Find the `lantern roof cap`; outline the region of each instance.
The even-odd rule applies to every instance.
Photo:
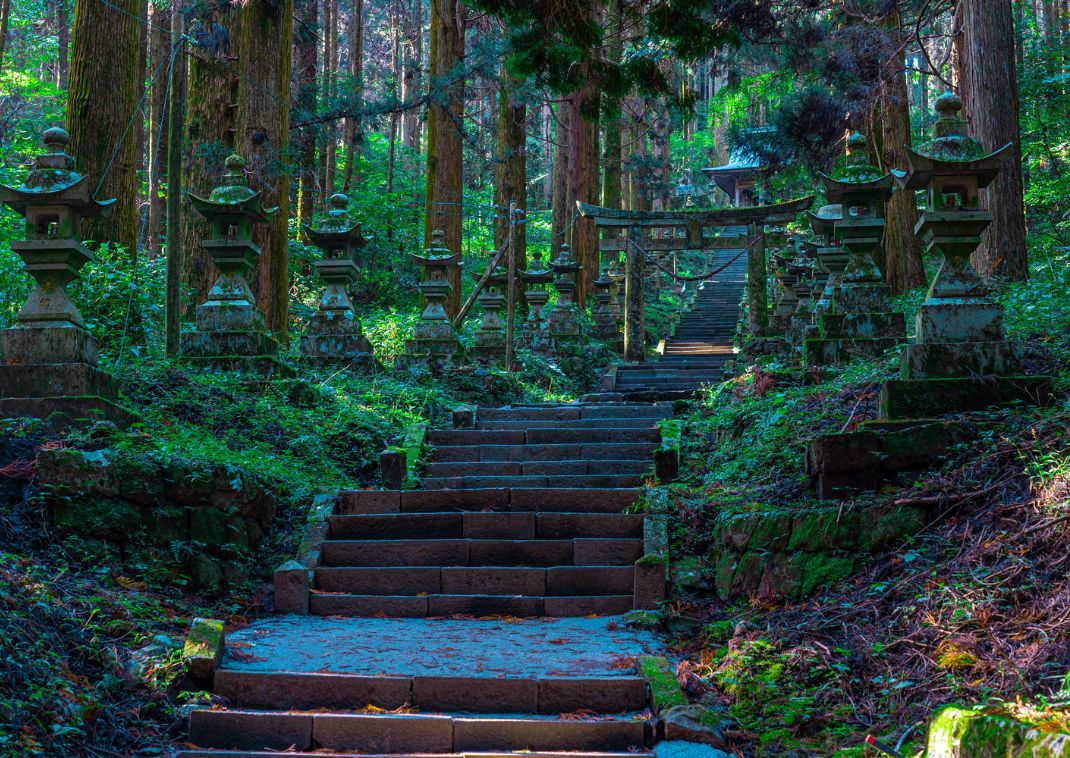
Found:
[[[278,211],[277,207],[267,208],[263,205],[260,191],[255,191],[249,186],[249,182],[244,170],[247,163],[243,157],[235,153],[227,157],[224,163],[227,170],[220,185],[214,188],[207,199],[191,194],[189,199],[197,212],[207,218],[217,215],[230,214],[246,215],[255,221],[266,222]]]
[[[435,229],[432,233],[432,238],[430,243],[423,254],[415,253],[410,253],[410,257],[420,262],[429,263],[449,264],[459,260],[461,256],[460,252],[455,253],[447,247],[445,240],[445,231],[441,229]]]
[[[82,217],[91,217],[108,214],[115,199],[100,201],[94,199],[87,178],[76,171],[75,159],[65,152],[71,139],[67,131],[59,127],[51,127],[43,132],[42,139],[46,151],[34,157],[33,166],[19,186],[15,187],[0,184],[0,201],[24,216],[30,206],[46,204],[72,206]]]
[[[932,138],[917,148],[906,147],[909,170],[892,172],[899,185],[905,189],[922,189],[928,186],[933,178],[939,176],[977,176],[979,189],[988,186],[1001,169],[1006,154],[1012,143],[1007,144],[989,155],[982,144],[968,135],[967,122],[959,115],[963,105],[961,98],[953,92],[946,92],[937,98],[934,104],[938,117],[932,128]]]
[[[863,198],[886,199],[890,197],[894,184],[894,177],[889,173],[884,173],[870,162],[868,154],[868,139],[857,130],[847,138],[847,150],[845,158],[836,169],[832,175],[820,174],[825,186],[828,199],[833,203],[842,203],[846,195],[859,200]]]
[[[319,246],[326,246],[332,243],[339,244],[348,244],[361,249],[367,245],[371,238],[362,235],[362,224],[351,219],[348,212],[349,197],[341,193],[335,193],[328,201],[330,208],[325,215],[315,223],[303,225],[302,230],[305,236],[310,242]]]

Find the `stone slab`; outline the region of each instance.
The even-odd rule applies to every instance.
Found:
[[[338,493],[337,498],[337,513],[341,515],[351,515],[381,513],[398,513],[401,509],[401,491],[365,490],[345,490]]]
[[[516,595],[539,596],[546,594],[546,570],[541,568],[508,568],[504,567],[484,568],[458,567],[443,567],[441,571],[442,579],[441,584],[442,594],[455,595],[467,595],[479,593],[486,595]]]
[[[620,713],[645,710],[650,704],[645,679],[632,677],[577,680],[573,679],[544,679],[539,681],[539,712],[546,714],[561,714],[584,710],[600,713]]]
[[[294,714],[274,712],[244,711],[218,711],[203,709],[196,709],[190,712],[189,727],[189,740],[195,745],[232,749],[259,750],[264,749],[284,751],[290,748],[304,750],[312,747],[313,716],[309,714]]]
[[[413,679],[413,706],[424,711],[438,711],[484,713],[537,713],[539,705],[539,682],[533,679],[473,677],[436,677],[418,676]]]
[[[392,618],[330,618],[311,616],[276,616],[262,618],[228,635],[222,666],[224,670],[264,672],[284,670],[295,673],[327,673],[398,677],[429,676],[474,676],[536,678],[612,678],[633,676],[635,672],[619,668],[620,657],[652,654],[661,647],[654,634],[625,626],[619,618],[578,618],[515,620]],[[469,653],[478,648],[478,657]]]
[[[339,592],[360,595],[403,595],[436,594],[441,592],[441,570],[438,566],[428,567],[356,568],[350,567],[319,567],[314,574],[315,588],[322,592]]]
[[[243,708],[261,708],[299,710],[326,708],[342,710],[359,710],[369,706],[390,710],[399,708],[409,703],[412,696],[412,680],[404,677],[378,677],[343,674],[276,672],[222,670],[215,673],[214,692],[230,701],[231,705]]]
[[[588,721],[584,720],[545,721],[531,719],[477,718],[459,718],[454,720],[454,749],[460,751],[502,750],[556,750],[566,746],[575,751],[608,750],[625,750],[644,747],[646,743],[646,723],[639,721],[613,720]]]
[[[534,539],[536,535],[536,514],[531,512],[486,513],[467,512],[463,514],[463,537],[470,539]]]
[[[1012,377],[947,378],[920,380],[888,380],[882,386],[879,403],[879,415],[881,419],[898,419],[940,416],[944,414],[983,410],[992,406],[1017,401],[1030,405],[1048,406],[1053,400],[1053,381],[1051,377],[1035,376]]]
[[[624,595],[632,592],[634,580],[634,566],[561,566],[546,569],[546,595],[551,596],[580,595]]]
[[[613,565],[631,565],[643,555],[643,543],[641,539],[609,539],[583,538],[574,540],[574,565],[608,566]]]
[[[414,752],[435,753],[453,753],[453,723],[450,718],[441,716],[407,715],[318,714],[314,717],[313,738],[318,747],[333,750],[352,750],[370,754],[381,754]]]
[[[459,540],[367,540],[327,541],[323,543],[322,558],[324,565],[382,567],[462,565],[469,565],[469,541]]]

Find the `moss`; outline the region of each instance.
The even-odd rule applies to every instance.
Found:
[[[965,709],[957,706],[948,706],[937,712],[930,723],[927,742],[927,758],[968,758],[972,756],[1006,756],[1010,758],[1065,758],[1070,755],[1070,735],[1044,733],[1023,722],[1006,716]]]
[[[657,611],[636,609],[625,614],[623,618],[623,623],[634,628],[654,630],[659,629],[663,626],[663,616]]]
[[[668,659],[658,656],[645,656],[640,659],[640,673],[650,686],[654,708],[659,713],[671,707],[678,705],[686,705],[688,701],[681,689],[673,668]]]
[[[707,644],[719,644],[727,642],[733,636],[736,624],[731,620],[720,620],[703,625],[701,632]]]
[[[849,577],[854,573],[856,565],[855,559],[852,555],[834,552],[824,553],[796,553],[789,561],[789,569],[794,575],[795,597],[802,598],[807,597],[820,588]]]

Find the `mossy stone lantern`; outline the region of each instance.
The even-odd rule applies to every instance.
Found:
[[[847,263],[832,294],[831,307],[817,317],[818,336],[807,340],[804,347],[804,362],[810,365],[824,365],[860,356],[875,357],[906,339],[905,316],[892,310],[891,295],[873,258],[885,229],[883,207],[892,194],[895,182],[891,173],[883,173],[868,161],[866,137],[856,132],[848,138],[846,161],[834,176],[822,175],[829,201],[841,207],[840,218],[833,221],[834,234],[849,255]]]
[[[252,239],[254,224],[270,221],[278,208],[264,208],[260,192],[251,189],[244,173],[246,161],[236,153],[226,159],[223,183],[212,190],[207,199],[190,194],[190,201],[195,211],[209,222],[210,236],[202,241],[202,247],[219,271],[217,279],[196,311],[196,329],[181,334],[181,348],[183,356],[208,370],[241,371],[265,376],[294,374],[293,369],[278,360],[279,342],[266,333],[264,316],[256,304],[247,279],[261,251]]]
[[[610,274],[609,268],[610,262],[603,260],[603,265],[598,277],[591,284],[595,292],[595,306],[593,316],[593,333],[596,338],[607,341],[620,342],[623,348],[623,336],[618,325],[618,314],[613,290],[616,285]]]
[[[451,271],[460,266],[461,253],[450,250],[445,243],[445,231],[437,229],[433,231],[430,245],[423,254],[409,254],[420,267],[422,273],[419,288],[427,301],[415,328],[414,339],[407,343],[408,360],[420,362],[431,360],[436,363],[447,362],[460,353],[460,346],[452,324],[445,310],[445,302],[453,290],[449,277]]]
[[[361,224],[351,220],[348,211],[349,198],[343,194],[334,194],[329,201],[330,208],[325,216],[316,223],[302,226],[304,237],[322,250],[324,256],[313,264],[325,285],[317,312],[311,317],[308,332],[301,340],[300,348],[303,359],[315,364],[346,365],[355,370],[371,370],[375,368],[370,345],[364,336],[349,293],[349,287],[356,281],[359,272],[355,257],[370,241],[363,236]]]
[[[508,282],[508,271],[500,265],[491,272],[484,288],[478,296],[478,301],[482,309],[482,318],[473,339],[472,349],[477,356],[486,360],[492,360],[500,357],[504,360],[505,342],[505,330],[500,312],[507,307],[507,297],[504,290]]]
[[[818,238],[816,246],[813,250],[819,271],[824,274],[823,281],[813,309],[815,316],[830,310],[832,306],[832,298],[841,275],[846,268],[851,254],[844,248],[836,243],[834,235],[835,223],[842,218],[843,207],[838,204],[827,204],[815,212],[807,211],[806,216],[812,230]]]
[[[25,218],[25,239],[11,241],[10,248],[22,259],[25,271],[34,279],[34,287],[18,313],[15,326],[0,332],[0,416],[52,417],[57,426],[70,426],[95,416],[117,422],[129,421],[129,414],[115,403],[117,395],[112,377],[97,368],[97,347],[80,313],[65,291],[66,285],[77,279],[82,268],[97,258],[80,241],[82,220],[108,214],[114,201],[93,199],[89,179],[77,172],[74,159],[65,152],[71,138],[62,128],[50,128],[42,135],[46,151],[35,158],[33,167],[19,187],[0,185],[0,201]]]
[[[549,324],[545,309],[549,296],[545,286],[553,281],[554,271],[544,265],[541,252],[535,250],[532,254],[527,269],[518,273],[526,285],[525,296],[528,307],[528,313],[522,329],[520,343],[527,348],[537,352],[546,353],[552,351],[552,342],[549,331]]]
[[[930,141],[915,150],[907,148],[908,170],[894,173],[903,190],[925,190],[926,208],[915,229],[927,253],[939,254],[943,260],[917,316],[917,342],[906,347],[901,360],[901,380],[886,382],[881,399],[881,412],[885,419],[916,415],[920,412],[939,413],[976,408],[1011,399],[1038,401],[1050,396],[1050,378],[1017,376],[1022,370],[1019,348],[1005,340],[1001,306],[989,298],[985,284],[970,262],[970,255],[980,243],[982,232],[992,223],[992,213],[980,207],[979,191],[989,185],[1003,167],[1003,157],[1011,145],[1004,146],[992,153],[968,135],[965,121],[960,116],[962,100],[953,93],[944,93],[934,103],[938,115]]]
[[[558,256],[549,264],[555,274],[554,286],[558,293],[557,301],[549,317],[551,335],[557,340],[571,341],[577,339],[581,331],[578,319],[578,309],[574,299],[577,286],[576,278],[583,267],[573,258],[569,244],[561,244]]]

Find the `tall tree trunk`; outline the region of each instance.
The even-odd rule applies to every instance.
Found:
[[[445,232],[445,243],[451,251],[460,252],[462,248],[463,194],[463,151],[464,79],[459,70],[463,63],[465,46],[465,22],[462,4],[456,0],[431,0],[430,11],[431,36],[430,55],[430,99],[428,113],[428,140],[425,201],[425,243],[430,243],[432,230],[441,229]],[[447,313],[452,317],[459,310],[461,302],[461,278],[459,268],[451,272],[452,293],[446,305]]]
[[[363,65],[364,36],[363,27],[363,0],[352,0],[352,9],[349,33],[349,69],[359,108],[363,105],[364,80]],[[345,191],[349,191],[356,163],[362,153],[364,140],[363,129],[360,118],[354,116],[346,120],[347,147],[346,166],[344,183]],[[394,139],[394,125],[392,121],[391,126],[391,139]]]
[[[550,259],[554,258],[562,244],[570,244],[571,221],[574,208],[569,203],[568,165],[570,134],[570,110],[567,103],[563,101],[558,104],[554,114],[556,123],[554,153],[552,169],[553,193],[551,206],[552,210],[552,238]]]
[[[205,197],[218,185],[225,171],[224,160],[235,148],[235,123],[238,77],[233,63],[240,21],[240,8],[223,0],[219,0],[203,8],[203,15],[192,20],[188,34],[198,41],[189,58],[182,184],[185,192]],[[182,223],[182,280],[190,298],[182,305],[185,317],[190,318],[196,305],[201,303],[215,280],[216,270],[203,249],[202,241],[209,234],[209,225],[188,204],[184,204]]]
[[[319,0],[297,0],[295,9],[294,48],[295,82],[297,89],[295,95],[296,117],[303,120],[316,114],[318,97],[317,62]],[[293,138],[299,188],[297,200],[299,220],[303,225],[311,221],[316,197],[317,174],[316,153],[317,128],[310,125],[299,129]]]
[[[513,76],[503,76],[499,100],[496,199],[497,204],[495,243],[497,249],[508,239],[510,220],[507,213],[511,202],[515,202],[518,210],[523,211],[527,210],[526,141],[527,107],[515,98],[515,92],[520,82]],[[520,224],[515,228],[513,256],[517,270],[525,269],[526,262],[526,225]]]
[[[540,106],[541,123],[540,127],[543,146],[542,165],[543,177],[541,183],[541,199],[538,204],[547,209],[551,209],[553,200],[553,162],[554,158],[553,123],[553,112],[551,103],[547,102]]]
[[[165,350],[167,355],[178,355],[180,348],[180,336],[182,315],[181,290],[183,259],[187,256],[182,244],[182,169],[187,67],[184,46],[177,48],[171,86],[168,91],[167,118],[167,145],[166,154],[168,183],[166,203],[166,234],[165,323]],[[181,0],[175,0],[170,13],[170,38],[177,42],[184,33],[184,18]]]
[[[878,108],[881,134],[875,135],[881,168],[885,171],[907,164],[907,146],[911,145],[910,119],[905,69],[904,47],[899,43],[902,36],[901,18],[897,8],[882,20],[882,26],[887,28],[894,45],[892,59],[886,64],[881,84]],[[917,220],[916,201],[913,192],[895,192],[885,207],[886,227],[882,243],[883,263],[881,268],[892,291],[897,294],[925,284],[926,279],[920,245],[914,231]]]
[[[998,275],[1014,280],[1025,280],[1028,276],[1019,120],[1019,98],[1015,65],[1013,19],[1010,0],[958,0],[963,30],[957,77],[964,106],[964,113],[974,137],[990,151],[1012,143],[1004,168],[981,194],[981,204],[994,215],[994,221],[982,238],[982,244],[973,257],[974,264],[985,277]]]
[[[320,101],[327,107],[331,107],[332,89],[332,80],[336,77],[335,52],[337,40],[337,0],[322,0],[320,4],[321,22],[320,26],[322,41],[320,63]],[[321,205],[325,205],[326,198],[334,192],[333,181],[336,137],[334,123],[328,123],[321,128],[321,140],[319,156],[319,182],[322,195]]]
[[[77,161],[79,170],[89,178],[90,188],[100,188],[94,194],[99,198],[115,198],[117,202],[110,216],[83,225],[83,236],[96,241],[117,243],[136,256],[136,214],[139,183],[137,179],[138,147],[135,128],[128,128],[139,98],[139,57],[144,51],[138,46],[140,0],[117,0],[109,6],[94,0],[78,0],[75,7],[69,90],[67,96],[67,129],[71,134],[70,151]]]
[[[611,208],[622,208],[622,141],[620,107],[621,103],[618,99],[610,109],[610,116],[605,126],[605,139],[603,165],[602,205]],[[623,36],[621,5],[621,0],[616,0],[609,4],[609,20],[607,27],[609,38],[607,46],[607,60],[612,65],[620,65],[623,54]]]
[[[56,0],[57,50],[57,76],[56,81],[57,87],[64,90],[68,88],[69,76],[69,56],[70,36],[68,0]],[[6,36],[6,19],[4,20],[4,30],[0,32],[0,36]],[[2,51],[3,43],[0,39],[0,58],[2,58]],[[5,0],[6,4],[10,0]]]
[[[171,12],[169,8],[149,3],[149,72],[159,72],[151,85],[149,102],[148,135],[148,183],[147,226],[145,234],[145,242],[150,258],[160,254],[166,207],[166,199],[162,191],[164,178],[167,173],[167,153],[168,145],[163,138],[168,128],[168,122],[166,118],[169,83],[168,72],[172,68],[169,64],[171,56]]]
[[[406,5],[406,12],[404,17],[405,31],[404,56],[404,71],[402,81],[402,102],[410,103],[416,100],[420,91],[420,71],[423,53],[423,23],[422,18],[423,0],[410,0]],[[404,113],[402,120],[402,142],[411,151],[410,156],[420,151],[420,126],[419,109],[410,106]]]
[[[4,56],[8,34],[11,8],[11,0],[0,0],[0,74],[3,70]]]
[[[248,0],[244,6],[238,46],[238,64],[242,74],[237,117],[237,143],[239,152],[246,158],[251,187],[263,191],[265,205],[278,207],[278,211],[268,223],[257,225],[254,238],[261,248],[258,270],[257,291],[258,303],[265,313],[268,328],[285,342],[287,338],[289,289],[287,232],[289,193],[289,172],[284,152],[289,140],[289,115],[292,51],[293,0]]]

